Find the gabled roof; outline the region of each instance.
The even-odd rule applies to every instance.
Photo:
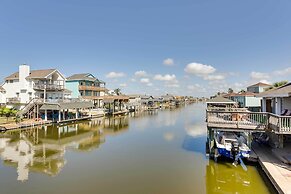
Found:
[[[44,70],[32,70],[29,75],[29,76],[25,78],[29,79],[40,79],[48,77],[49,75],[57,71],[56,69],[46,69]],[[19,79],[19,72],[16,72],[12,74],[5,78],[5,80],[15,80]],[[63,77],[61,74],[60,75]]]
[[[102,81],[97,79],[96,77],[89,73],[82,73],[80,74],[75,74],[67,78],[67,81],[90,81],[95,82],[95,81],[103,83],[106,83]]]
[[[207,104],[236,104],[237,102],[231,100],[223,97],[222,96],[218,96],[216,97],[206,101]]]
[[[272,86],[272,85],[261,82],[259,82],[250,86],[248,86],[248,88],[251,87],[260,87],[258,86],[267,87]]]
[[[288,83],[284,85],[267,91],[260,93],[255,96],[260,97],[290,97],[291,95],[291,82]]]

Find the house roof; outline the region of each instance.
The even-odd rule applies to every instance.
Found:
[[[222,96],[225,97],[229,97],[244,96],[256,96],[256,94],[251,92],[242,92],[240,93],[232,93]]]
[[[205,102],[208,104],[236,104],[237,102],[231,100],[223,97],[221,96],[217,96],[217,97],[210,99]]]
[[[291,82],[288,83],[280,87],[275,88],[258,94],[255,96],[260,97],[290,97],[291,95]]]
[[[256,87],[260,86],[265,87],[272,86],[272,85],[261,82],[259,82],[250,86],[248,86],[248,88],[251,87]]]
[[[50,103],[48,103],[41,106],[40,110],[57,110],[68,109],[85,108],[90,108],[94,107],[94,106],[93,102],[89,101],[78,101],[74,102],[70,102],[54,103],[48,104]]]
[[[58,70],[54,69],[46,69],[44,70],[32,70],[29,75],[29,76],[25,77],[28,79],[47,78],[46,77]],[[12,74],[5,78],[5,80],[15,80],[19,79],[19,72],[16,72]]]
[[[67,81],[93,81],[93,82],[97,81],[102,83],[106,83],[104,81],[100,80],[99,80],[92,75],[93,74],[87,73],[82,73],[80,74],[75,74],[67,78]]]

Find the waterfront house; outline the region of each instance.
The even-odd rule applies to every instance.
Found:
[[[80,98],[88,100],[90,100],[94,103],[95,107],[99,107],[97,108],[103,107],[103,101],[105,94],[107,90],[105,87],[105,82],[98,79],[91,74],[89,73],[84,73],[82,74],[75,74],[67,78],[66,83],[66,88],[72,91],[72,98]]]
[[[253,93],[259,93],[263,92],[268,88],[272,86],[273,85],[271,85],[264,83],[260,82],[258,83],[257,83],[253,85],[247,87],[247,91]]]
[[[256,97],[256,94],[251,92],[242,92],[238,93],[230,93],[223,96],[238,103],[238,106],[241,108],[246,108],[250,110],[251,111],[260,111],[261,107],[261,99],[263,98]]]
[[[291,116],[291,82],[288,83],[280,87],[272,89],[262,93],[258,94],[257,97],[262,97],[262,111],[265,112],[270,112],[279,115],[283,114],[286,115]],[[287,114],[286,110],[289,111]]]
[[[43,99],[46,101],[52,102],[57,101],[61,99],[67,98],[70,96],[70,92],[66,91],[64,95],[65,87],[64,88],[65,81],[65,77],[56,69],[31,70],[29,65],[24,64],[19,66],[19,71],[12,74],[5,78],[5,83],[1,86],[5,91],[6,104],[14,106],[16,104],[23,106],[28,103],[34,98]]]

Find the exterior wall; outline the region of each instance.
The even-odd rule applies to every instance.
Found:
[[[245,106],[248,107],[259,107],[261,106],[261,102],[262,98],[259,98],[251,96],[246,96],[246,102]]]
[[[66,81],[65,85],[66,89],[70,90],[71,91],[72,91],[71,97],[74,98],[78,98],[80,96],[79,89],[79,81]]]
[[[291,110],[291,97],[287,98],[282,98],[282,110],[286,109]]]
[[[17,80],[13,80],[12,84],[10,81],[4,83],[2,87],[6,90],[6,98],[20,98],[20,103],[27,103],[30,101],[30,97],[33,98],[34,98],[35,94],[35,92],[31,86],[30,82],[25,82],[25,84],[22,83]]]

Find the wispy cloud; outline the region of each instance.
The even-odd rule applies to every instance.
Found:
[[[156,74],[154,77],[155,80],[164,81],[170,82],[175,83],[173,82],[178,82],[176,78],[176,75],[175,74],[169,75],[171,74],[160,75],[162,74]]]
[[[140,81],[142,83],[149,83],[150,82],[149,78],[141,78]]]
[[[217,70],[212,66],[210,65],[206,65],[199,63],[194,62],[189,64],[185,67],[184,71],[189,74],[191,74],[197,76],[203,77],[213,73]]]
[[[274,72],[275,75],[282,76],[291,75],[291,67],[286,68],[281,70],[278,70]]]
[[[256,72],[255,73],[254,71],[250,73],[250,75],[251,79],[255,80],[259,80],[268,79],[270,78],[270,75],[268,73]]]
[[[163,59],[163,64],[167,66],[173,66],[174,64],[174,60],[172,58],[168,58],[164,60]]]
[[[122,83],[118,86],[123,87],[127,87],[127,84],[126,83]]]
[[[106,76],[106,78],[118,78],[126,76],[125,75],[125,73],[121,72],[109,72]]]
[[[140,70],[142,71],[137,71],[133,74],[137,77],[146,77],[148,75],[146,71]]]

